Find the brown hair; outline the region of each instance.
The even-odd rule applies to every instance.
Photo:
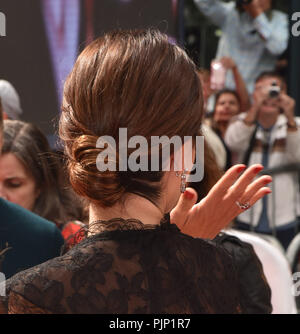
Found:
[[[77,220],[82,219],[83,214],[80,201],[74,197],[71,190],[67,188],[67,184],[64,180],[64,175],[62,169],[61,158],[52,152],[46,137],[35,125],[15,120],[4,120],[3,145],[2,154],[11,153],[15,155],[34,179],[36,186],[40,193],[34,204],[32,211],[44,218],[59,224],[63,224],[75,219]]]
[[[66,153],[69,159],[68,167],[71,183],[76,192],[102,207],[109,207],[121,200],[126,193],[134,193],[145,197],[154,202],[159,198],[162,172],[129,172],[111,171],[101,172],[97,170],[96,163],[97,156],[102,150],[95,147],[98,137],[108,135],[115,139],[118,147],[118,138],[119,128],[127,128],[129,137],[139,135],[145,136],[149,145],[151,136],[191,136],[197,135],[202,120],[203,103],[199,81],[194,64],[182,49],[169,43],[167,36],[155,30],[135,30],[133,31],[117,31],[109,33],[93,42],[82,52],[65,84],[64,91],[64,99],[60,124],[60,134],[65,144]]]
[[[3,129],[3,109],[1,99],[0,97],[0,131],[4,130]],[[1,137],[1,132],[0,135]]]
[[[217,183],[224,173],[219,167],[216,161],[215,155],[208,143],[206,139],[204,142],[204,176],[201,182],[197,182],[189,183],[188,186],[193,188],[197,191],[198,198],[197,202],[200,202],[203,198],[207,196],[212,187]]]
[[[216,107],[219,100],[222,96],[222,95],[226,94],[230,94],[234,96],[238,102],[240,106],[241,104],[241,102],[240,97],[237,92],[237,91],[230,89],[226,88],[221,90],[216,93],[215,102],[214,111],[212,112],[215,112]]]
[[[265,79],[274,78],[278,79],[281,83],[281,89],[282,89],[286,90],[287,88],[286,80],[284,78],[281,74],[276,71],[266,71],[264,72],[263,72],[256,78],[255,83],[257,83]]]

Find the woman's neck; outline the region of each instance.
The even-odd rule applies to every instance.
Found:
[[[90,224],[93,222],[101,220],[107,221],[114,218],[132,219],[136,219],[140,221],[144,224],[148,224],[155,225],[159,224],[164,215],[164,211],[145,198],[135,195],[128,195],[124,205],[120,204],[117,204],[112,207],[107,208],[103,208],[94,204],[90,204],[89,214],[90,218],[89,219]]]

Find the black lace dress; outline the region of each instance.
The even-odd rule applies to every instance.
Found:
[[[18,273],[6,282],[7,297],[0,297],[0,312],[5,313],[58,313],[141,314],[167,314],[240,313],[240,306],[237,279],[231,257],[221,248],[203,240],[190,237],[181,233],[175,225],[163,223],[159,226],[147,226],[138,221],[124,221],[120,220],[102,223],[104,231],[100,233],[86,238],[64,255],[25,271]]]

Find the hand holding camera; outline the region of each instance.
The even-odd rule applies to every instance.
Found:
[[[289,96],[283,93],[279,96],[279,105],[284,114],[287,118],[287,121],[288,127],[293,128],[297,128],[294,116],[295,106],[295,100]]]
[[[276,81],[275,81],[270,85],[272,86],[267,87],[266,91],[267,95],[267,99],[270,99],[276,101],[282,113],[284,113],[288,120],[294,122],[294,120],[295,100],[289,96],[283,91],[282,91],[280,86],[278,85]]]
[[[253,102],[252,106],[248,112],[245,119],[244,118],[244,123],[249,126],[250,126],[254,125],[257,119],[258,113],[263,103],[266,99],[266,98],[265,94],[262,94],[261,90],[255,90],[253,94]]]
[[[275,80],[271,85],[267,86],[258,86],[255,91],[253,95],[253,103],[252,107],[249,111],[244,121],[249,126],[253,125],[257,121],[258,114],[261,109],[263,104],[266,102],[273,107],[275,111],[279,110],[286,116],[287,120],[288,128],[292,130],[297,130],[297,128],[294,117],[295,104],[295,100],[286,94],[281,88]]]

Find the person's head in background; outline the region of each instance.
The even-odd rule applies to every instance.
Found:
[[[22,112],[19,95],[15,89],[12,85],[12,84],[5,80],[0,80],[0,96],[2,103],[3,118],[6,119],[10,119],[17,120],[19,119]]]
[[[253,0],[248,4],[243,4],[241,1],[237,1],[237,9],[241,12],[245,11],[251,13],[252,13],[255,8],[255,11],[258,7],[262,12],[267,12],[271,10],[275,7],[275,0]]]
[[[72,206],[75,203],[68,197],[63,178],[62,167],[58,158],[52,153],[47,140],[43,133],[35,126],[31,124],[15,120],[5,120],[3,128],[3,144],[2,153],[0,157],[0,197],[19,205],[45,218],[58,224],[66,223],[68,219],[75,219],[68,214],[73,211]]]
[[[228,89],[220,90],[216,95],[215,106],[213,114],[213,128],[219,131],[222,137],[224,137],[227,128],[232,117],[237,115],[240,111],[240,99],[236,91]]]
[[[270,95],[270,91],[274,88],[279,90],[278,98],[280,94],[287,94],[287,86],[284,79],[276,72],[264,72],[257,77],[254,91],[253,96],[254,104],[256,100],[257,101],[263,100],[259,107],[260,108],[259,112],[265,114],[273,115],[277,117],[280,113],[279,99],[276,97],[272,98]]]
[[[144,136],[149,146],[152,136],[166,136],[170,138],[176,135],[183,139],[185,135],[194,137],[198,135],[202,119],[203,102],[200,83],[195,66],[183,50],[169,42],[167,36],[155,30],[143,30],[139,31],[119,31],[110,33],[96,40],[83,51],[66,81],[64,89],[64,98],[60,123],[60,135],[65,144],[66,153],[69,159],[69,171],[71,184],[78,194],[88,199],[92,207],[104,209],[123,204],[131,195],[148,200],[163,213],[168,213],[176,205],[180,195],[180,179],[175,172],[151,171],[119,171],[118,158],[115,157],[117,171],[109,170],[101,172],[97,169],[96,160],[103,149],[95,147],[100,136],[112,136],[115,140],[118,157],[119,137],[119,128],[126,128],[128,132],[128,139],[136,135]],[[147,155],[149,163],[153,157],[149,148]]]

